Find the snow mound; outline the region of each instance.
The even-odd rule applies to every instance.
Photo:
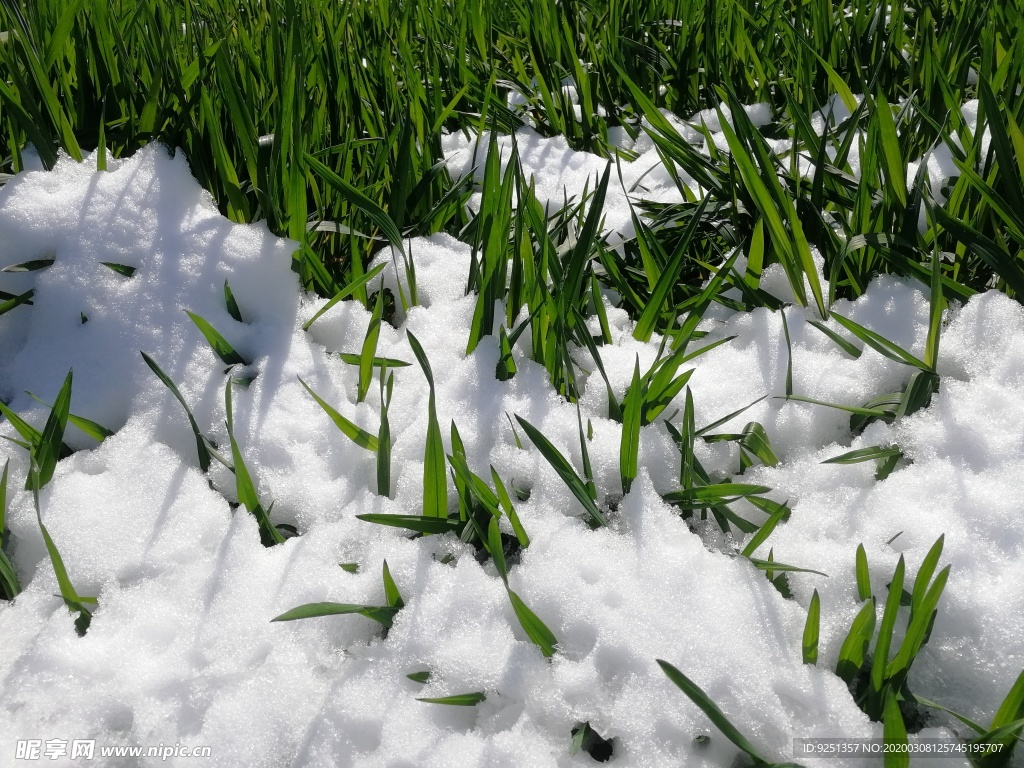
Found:
[[[49,269],[0,275],[0,288],[14,294],[34,288],[34,303],[0,316],[0,397],[38,427],[48,411],[21,392],[52,402],[68,370],[74,369],[72,410],[117,432],[101,444],[71,429],[67,439],[78,452],[61,462],[41,497],[42,514],[79,593],[99,598],[90,630],[79,638],[63,605],[24,484],[25,451],[5,441],[0,458],[11,458],[10,553],[26,589],[0,608],[0,730],[6,737],[0,764],[11,764],[15,739],[96,739],[99,745],[210,745],[216,766],[587,765],[588,755],[569,756],[570,731],[584,721],[614,744],[613,765],[730,765],[737,751],[660,671],[654,659],[666,658],[695,680],[766,755],[788,760],[796,736],[881,737],[831,670],[855,611],[854,548],[864,542],[877,595],[903,553],[912,575],[940,532],[953,570],[930,642],[911,674],[916,691],[987,723],[1024,661],[1024,535],[1018,522],[1024,507],[1014,481],[1024,470],[1024,310],[999,294],[982,295],[952,313],[940,354],[942,386],[931,407],[892,427],[873,425],[852,447],[895,441],[914,462],[877,483],[868,464],[824,465],[820,461],[850,449],[846,413],[783,399],[786,361],[781,313],[710,312],[704,328],[737,338],[697,360],[691,383],[698,427],[767,395],[719,431],[738,431],[749,420],[763,423],[782,464],[747,472],[794,509],[769,540],[778,559],[832,575],[791,574],[794,600],[787,600],[727,541],[705,529],[692,530],[659,495],[676,487],[679,456],[661,422],[643,428],[639,476],[609,529],[589,530],[578,502],[535,448],[519,449],[506,414],[527,418],[580,467],[576,408],[554,396],[544,370],[516,348],[517,376],[496,381],[497,343],[488,337],[471,356],[464,355],[476,297],[463,295],[470,248],[444,235],[410,241],[422,304],[382,331],[377,354],[415,363],[406,333],[414,332],[432,363],[442,435],[456,422],[473,470],[486,477],[491,464],[508,485],[533,490],[516,508],[533,542],[511,568],[510,585],[558,637],[558,653],[548,661],[520,627],[494,566],[448,535],[418,538],[358,520],[359,513],[420,513],[428,389],[418,365],[394,369],[392,498],[377,496],[373,456],[344,437],[302,387],[299,377],[345,416],[375,434],[381,415],[375,387],[357,404],[358,371],[335,353],[358,352],[371,317],[357,302],[341,303],[303,333],[301,327],[325,302],[299,293],[289,262],[295,244],[222,218],[179,156],[152,146],[102,172],[64,159],[52,172],[23,173],[0,190],[0,266],[52,257]],[[265,549],[253,517],[234,506],[234,479],[218,464],[204,477],[184,411],[138,354],[148,352],[177,384],[205,434],[222,446],[227,442],[223,393],[229,375],[184,309],[206,318],[247,360],[251,386],[234,390],[235,436],[275,522],[294,524],[302,535]],[[910,370],[869,350],[853,361],[807,322],[815,313],[788,308],[795,391],[809,397],[854,405],[903,385]],[[927,299],[915,286],[885,278],[842,312],[918,352],[927,333]],[[520,151],[549,199],[580,193],[596,162],[554,141],[520,137]],[[591,376],[580,399],[600,498],[618,492],[619,425],[607,418],[603,381]],[[359,615],[272,624],[269,619],[302,603],[325,601],[381,605],[385,559],[406,602],[388,633]],[[622,395],[637,359],[650,366],[660,340],[636,342],[624,311],[607,307],[615,340],[602,354],[613,388]],[[807,602],[816,587],[822,599],[822,658],[817,667],[801,663],[801,639]],[[698,444],[699,458],[712,474],[735,473],[738,457],[731,443]],[[476,707],[445,707],[416,700],[473,691],[487,694]],[[629,221],[626,195],[609,196],[609,226]],[[227,280],[244,322],[229,316],[222,293]],[[387,286],[403,278],[400,261],[385,271]],[[130,278],[101,262],[135,267]],[[430,669],[423,686],[405,675]]]

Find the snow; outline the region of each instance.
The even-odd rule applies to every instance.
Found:
[[[358,371],[333,353],[358,351],[371,316],[356,302],[344,302],[301,331],[325,300],[301,295],[290,265],[294,243],[273,237],[264,226],[230,224],[193,179],[182,157],[152,146],[97,173],[94,158],[19,175],[0,190],[0,267],[52,255],[54,266],[38,272],[0,275],[0,289],[14,293],[35,287],[35,302],[0,317],[0,397],[39,427],[48,412],[21,391],[52,401],[69,369],[74,368],[72,411],[117,431],[101,445],[71,428],[67,440],[76,449],[41,494],[42,515],[79,593],[99,598],[90,630],[79,638],[61,600],[24,483],[26,452],[6,442],[0,455],[11,460],[9,528],[24,593],[0,607],[0,731],[5,737],[0,765],[11,765],[15,739],[92,738],[106,745],[210,744],[216,766],[308,765],[393,766],[586,765],[588,755],[569,756],[570,729],[585,721],[616,745],[612,765],[730,765],[737,751],[660,671],[654,659],[666,658],[695,680],[766,756],[789,760],[794,736],[881,737],[831,670],[855,612],[854,552],[864,542],[876,594],[882,594],[901,553],[912,576],[939,533],[946,534],[943,562],[954,566],[931,639],[910,674],[914,691],[987,723],[1024,663],[1024,541],[1016,479],[1024,472],[1024,309],[1000,294],[987,293],[949,311],[940,354],[941,388],[930,407],[892,426],[875,424],[852,442],[844,412],[782,399],[787,359],[780,312],[711,310],[702,328],[734,340],[697,359],[691,384],[698,427],[765,395],[769,396],[718,431],[737,431],[750,421],[762,422],[782,463],[746,473],[794,511],[769,539],[777,560],[829,573],[790,575],[795,600],[786,600],[736,550],[744,545],[697,524],[693,531],[659,496],[677,487],[678,454],[660,421],[642,429],[639,477],[608,528],[589,530],[576,499],[525,437],[518,450],[506,413],[530,420],[579,468],[577,409],[552,393],[545,371],[516,348],[517,375],[505,383],[494,378],[498,344],[490,337],[464,355],[476,297],[464,295],[470,248],[443,234],[407,242],[416,264],[420,304],[382,329],[377,355],[415,362],[406,333],[415,333],[432,363],[442,435],[456,421],[474,472],[493,466],[508,486],[531,488],[529,500],[515,504],[532,542],[510,573],[510,585],[559,638],[558,653],[548,661],[524,634],[494,567],[451,536],[415,538],[355,518],[364,513],[420,513],[428,388],[417,365],[394,370],[392,498],[377,496],[374,457],[342,436],[297,380],[299,376],[344,415],[375,434],[381,412],[374,384],[365,403],[356,403]],[[234,390],[235,434],[275,522],[294,524],[302,535],[270,549],[261,546],[256,521],[234,502],[234,478],[217,464],[203,477],[184,410],[145,365],[138,351],[150,353],[177,384],[205,434],[223,447],[225,370],[183,310],[205,316],[251,363],[252,385]],[[911,370],[870,350],[852,360],[808,322],[816,312],[787,308],[796,394],[853,405],[904,386]],[[837,310],[921,355],[927,331],[927,298],[916,285],[886,277]],[[578,193],[606,162],[524,129],[516,139],[543,201]],[[619,425],[607,418],[604,382],[591,375],[580,399],[600,499],[618,492]],[[360,615],[271,624],[271,618],[304,602],[383,603],[382,563],[386,560],[406,603],[388,634]],[[607,306],[615,343],[601,352],[613,389],[622,396],[637,360],[649,367],[660,339],[637,343],[624,311]],[[912,461],[877,483],[870,464],[820,464],[852,447],[896,443]],[[645,198],[678,195],[650,148],[622,171],[628,185],[643,179]],[[822,656],[816,668],[800,662],[807,602],[816,588],[822,598]],[[699,460],[716,477],[736,472],[736,447],[697,442]],[[483,165],[470,140],[456,135],[445,144],[455,171]],[[629,195],[609,188],[607,228],[628,235]],[[415,699],[484,690],[488,699],[474,708],[444,707]],[[245,323],[233,321],[223,306],[223,282],[228,279]],[[383,279],[392,289],[405,277],[399,258]],[[101,260],[137,267],[129,279],[102,266]],[[950,735],[937,715],[920,737]],[[433,673],[425,687],[405,677],[426,668]],[[784,282],[768,269],[764,283],[780,292]]]

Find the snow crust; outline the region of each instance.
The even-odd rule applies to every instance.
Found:
[[[691,383],[698,427],[767,394],[721,433],[761,421],[783,463],[747,471],[794,511],[769,539],[777,560],[829,573],[790,575],[795,600],[788,600],[711,528],[691,528],[658,496],[677,487],[679,455],[660,421],[642,429],[639,476],[610,528],[591,531],[580,518],[583,509],[527,439],[519,450],[505,413],[527,418],[580,468],[576,409],[553,394],[544,370],[516,348],[517,376],[496,381],[497,344],[488,337],[470,357],[464,354],[476,297],[464,295],[470,248],[443,234],[410,242],[421,300],[397,329],[384,325],[377,354],[414,362],[406,332],[419,338],[433,367],[446,452],[450,422],[458,424],[473,471],[485,476],[491,464],[508,485],[531,488],[529,500],[515,504],[532,543],[509,573],[511,586],[555,633],[560,651],[547,661],[521,629],[493,565],[450,536],[419,538],[355,519],[360,513],[420,513],[428,388],[417,365],[394,370],[392,499],[377,496],[373,456],[346,439],[302,388],[298,376],[343,414],[375,434],[380,410],[374,385],[366,402],[356,405],[358,371],[333,353],[359,351],[370,317],[357,302],[343,302],[303,332],[300,327],[325,301],[301,294],[289,263],[295,244],[222,218],[179,156],[152,146],[102,172],[65,159],[51,172],[22,173],[0,190],[0,266],[53,256],[48,270],[0,276],[0,288],[11,293],[35,288],[34,304],[0,316],[0,398],[38,427],[48,413],[22,390],[52,402],[68,370],[74,368],[72,410],[117,432],[100,445],[69,427],[70,456],[41,495],[42,515],[79,593],[99,597],[91,629],[80,639],[61,600],[24,483],[26,452],[5,441],[0,460],[11,459],[10,552],[26,590],[0,606],[0,732],[5,736],[0,765],[15,764],[9,745],[21,738],[96,738],[101,744],[210,744],[217,766],[563,766],[592,764],[587,754],[569,755],[570,729],[585,721],[616,745],[612,764],[631,766],[729,766],[738,752],[660,671],[654,658],[668,659],[698,683],[766,756],[787,761],[796,736],[881,737],[831,670],[855,612],[854,553],[864,543],[875,593],[882,594],[902,553],[911,579],[932,542],[945,532],[944,562],[954,566],[931,639],[910,674],[914,691],[987,723],[1024,663],[1024,506],[1017,481],[1024,469],[1024,309],[999,293],[983,294],[948,312],[940,354],[941,387],[930,408],[890,427],[876,424],[851,443],[847,413],[783,399],[787,354],[780,313],[713,311],[702,327],[737,338],[697,360]],[[268,550],[250,514],[232,509],[234,478],[220,467],[202,476],[185,412],[141,360],[140,349],[153,356],[179,387],[205,433],[224,446],[224,368],[183,310],[205,316],[248,360],[255,380],[234,392],[235,432],[263,499],[274,501],[273,521],[295,524],[302,535]],[[852,360],[807,321],[817,313],[789,307],[795,393],[853,405],[902,387],[911,370],[872,351]],[[916,285],[886,277],[839,311],[921,355],[927,331],[927,298]],[[519,137],[524,166],[549,200],[577,193],[603,160],[524,132]],[[599,497],[618,492],[619,425],[607,418],[604,383],[590,376],[581,401]],[[382,563],[386,559],[406,603],[386,638],[363,616],[338,616],[272,625],[269,619],[299,604],[318,601],[383,604]],[[604,365],[619,397],[626,391],[636,358],[649,367],[660,339],[637,343],[624,310],[607,306],[615,343],[602,349]],[[828,465],[819,462],[853,448],[891,442],[912,460],[879,483],[870,464]],[[822,600],[821,659],[816,667],[801,664],[801,635],[812,590]],[[733,444],[697,442],[698,457],[712,474],[735,474],[738,458]],[[627,182],[646,173],[644,197],[675,194],[646,155],[623,168]],[[472,691],[488,694],[476,708],[444,707],[415,700]],[[620,232],[628,221],[627,196],[608,194],[608,227]],[[231,320],[222,301],[228,279],[245,323]],[[472,147],[449,145],[455,167],[471,168]],[[784,276],[769,268],[762,286],[783,294]],[[938,716],[919,736],[949,735]],[[385,271],[387,285],[403,279],[400,260]],[[405,677],[427,668],[433,675],[425,687]],[[98,262],[136,266],[128,279]]]

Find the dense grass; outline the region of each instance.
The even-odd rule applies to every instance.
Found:
[[[402,233],[462,232],[468,220],[441,161],[440,132],[461,127],[514,129],[527,113],[542,133],[563,134],[574,147],[609,156],[608,127],[638,130],[640,116],[659,106],[684,116],[723,102],[769,102],[776,116],[768,134],[791,135],[812,158],[837,150],[811,179],[801,179],[784,158],[769,161],[756,135],[737,124],[735,139],[749,151],[707,161],[666,137],[664,152],[713,193],[705,224],[729,235],[710,239],[722,246],[750,243],[760,217],[767,228],[765,264],[779,258],[797,274],[808,265],[802,240],[820,248],[839,295],[857,295],[878,270],[917,275],[934,250],[955,255],[943,268],[948,292],[960,296],[994,282],[1014,293],[1024,289],[1021,156],[1024,98],[1017,92],[1024,73],[1024,42],[1011,34],[1022,22],[1021,2],[914,2],[888,16],[874,0],[832,3],[634,0],[607,2],[358,2],[73,2],[5,0],[0,18],[5,40],[0,47],[0,135],[10,169],[19,170],[26,141],[51,165],[60,147],[74,157],[101,145],[122,156],[153,140],[183,148],[196,176],[235,221],[266,219],[274,231],[303,242],[297,262],[306,285],[329,295],[361,272],[378,242],[356,234],[380,230],[352,189],[382,206]],[[978,171],[951,179],[951,202],[924,237],[914,230],[923,201],[917,186],[904,190],[907,163],[950,136],[959,139],[964,164]],[[842,131],[819,140],[808,128],[807,117],[834,93],[848,101],[850,92],[869,96],[855,118],[866,131],[861,180],[849,177]],[[978,95],[995,140],[986,156],[960,119],[959,105]],[[581,119],[559,86],[567,77],[578,85]],[[692,280],[707,272],[692,256],[678,276]],[[776,161],[785,183],[757,185]],[[677,221],[687,211],[659,209],[659,221]],[[506,95],[522,93],[526,106],[510,112]],[[672,230],[657,235],[671,254]],[[885,106],[909,99],[895,115]]]
[[[752,422],[739,434],[713,434],[724,420],[697,428],[684,364],[721,342],[698,347],[700,317],[714,301],[739,310],[783,305],[759,286],[764,267],[782,264],[798,302],[836,320],[849,336],[818,326],[849,355],[869,347],[908,366],[905,387],[865,404],[825,404],[849,410],[854,434],[873,420],[896,421],[926,406],[941,383],[937,371],[943,307],[991,286],[1024,298],[1024,51],[1022,2],[918,0],[888,9],[876,0],[742,2],[738,0],[520,0],[207,2],[4,0],[0,9],[0,142],[7,171],[21,171],[28,143],[50,167],[61,149],[76,159],[99,147],[98,166],[156,140],[183,150],[196,177],[235,222],[266,220],[273,231],[301,243],[294,260],[304,286],[339,300],[361,300],[374,314],[362,351],[345,362],[359,367],[358,400],[373,399],[372,376],[380,370],[381,429],[376,438],[345,419],[310,389],[346,438],[377,454],[378,494],[391,493],[388,367],[409,363],[376,358],[377,334],[388,313],[383,292],[369,296],[366,270],[375,251],[389,244],[407,261],[403,308],[416,303],[414,258],[403,249],[403,237],[446,231],[474,245],[474,264],[465,287],[479,296],[467,353],[498,326],[501,353],[495,375],[503,381],[516,375],[511,349],[522,335],[556,390],[572,402],[578,394],[571,348],[588,348],[604,378],[599,347],[611,340],[599,289],[613,288],[634,321],[637,340],[664,339],[656,364],[636,373],[620,402],[606,377],[609,416],[623,424],[619,474],[624,495],[636,476],[639,434],[681,396],[682,419],[666,423],[680,450],[679,489],[664,495],[685,516],[712,517],[723,530],[753,534],[742,553],[788,597],[787,574],[802,568],[753,556],[790,511],[765,497],[766,487],[710,477],[694,456],[694,440],[737,442],[741,467],[779,463],[763,426]],[[422,516],[364,515],[365,520],[426,533],[455,532],[495,562],[504,579],[506,550],[530,546],[502,480],[492,468],[491,483],[470,471],[454,423],[447,457],[435,411],[430,363],[410,333],[416,360],[431,386]],[[942,541],[919,571],[909,600],[913,632],[885,665],[902,592],[890,590],[872,655],[876,613],[869,585],[837,670],[889,739],[906,739],[910,665],[929,636],[948,570],[932,580]],[[483,171],[479,211],[466,208],[473,182],[452,180],[442,162],[442,132],[510,133],[527,122],[544,135],[564,135],[572,147],[610,158],[609,169],[584,196],[557,212],[543,209],[514,155],[503,170],[493,143]],[[667,167],[697,179],[705,195],[680,186],[684,202],[671,205],[636,202],[635,236],[613,249],[601,235],[602,207],[618,161],[633,157],[609,141],[609,128],[639,133],[643,117]],[[930,334],[921,358],[830,310],[836,297],[856,297],[883,271],[919,280],[931,296]],[[579,499],[593,528],[602,527],[615,500],[597,497],[580,416],[581,474],[533,425],[518,417],[519,428]],[[684,116],[729,106],[734,122],[721,121],[729,151],[700,152],[680,137],[660,109]],[[385,566],[388,606],[319,604],[297,608],[277,620],[356,612],[387,625],[403,604]],[[286,538],[259,499],[232,434],[231,457],[240,500],[258,519],[268,547]],[[1014,744],[1023,724],[1024,688],[1016,686],[988,729],[967,723],[991,743]],[[701,690],[667,661],[661,667],[742,750],[762,760]],[[951,148],[956,168],[936,195],[922,172],[911,178],[909,165],[940,145]],[[558,641],[512,589],[507,590],[517,616],[532,641],[549,657]],[[834,462],[877,461],[881,480],[902,457],[896,446],[876,446],[835,457]],[[186,407],[203,471],[217,455],[165,373],[147,356],[146,362]],[[202,317],[192,318],[227,365],[244,361]],[[832,99],[852,115],[818,135],[811,120]],[[27,447],[56,461],[61,435],[24,434]],[[817,593],[804,637],[804,659],[817,662]],[[756,101],[769,103],[773,121],[756,129],[741,108]],[[745,498],[769,517],[757,526],[729,506]],[[14,311],[31,297],[0,294],[0,312]],[[978,98],[979,122],[972,132],[960,108]],[[84,600],[62,582],[65,600],[85,617]],[[771,152],[768,138],[791,138],[792,150]],[[511,519],[516,537],[497,532],[502,513]],[[584,321],[593,315],[603,332],[592,336]],[[561,86],[568,80],[578,91],[578,107]],[[814,250],[824,259],[824,282],[817,277]],[[448,464],[456,491],[449,506]],[[903,584],[903,560],[892,582]]]

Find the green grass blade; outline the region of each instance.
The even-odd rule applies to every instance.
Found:
[[[852,464],[872,460],[885,459],[894,456],[903,456],[902,451],[896,446],[870,446],[864,448],[853,450],[823,461],[820,463],[827,464]]]
[[[423,496],[423,515],[430,517],[443,518],[447,516],[448,502],[447,476],[445,454],[439,424],[437,419],[433,377],[430,365],[423,348],[412,333],[407,332],[409,342],[428,382],[430,390],[428,408],[428,424],[424,457]]]
[[[68,421],[87,435],[100,442],[114,434],[114,432],[91,420],[69,413]],[[35,401],[47,407],[52,409],[53,406],[27,390],[25,390],[26,394]]]
[[[752,758],[756,763],[761,764],[766,762],[759,754],[755,747],[739,731],[704,691],[669,662],[657,658],[659,665],[668,678],[688,696],[705,714],[724,736],[738,748]]]
[[[326,413],[343,434],[358,446],[372,452],[377,452],[379,447],[377,438],[347,419],[314,392],[302,379],[298,377],[301,384]]]
[[[205,473],[209,471],[211,456],[204,437],[200,431],[197,423],[190,409],[179,390],[171,379],[149,355],[140,351],[143,358],[149,368],[171,392],[185,410],[191,427],[196,440],[198,460],[201,471]]]
[[[486,696],[484,692],[472,692],[442,697],[420,697],[415,700],[423,702],[453,706],[474,706],[486,700]]]
[[[394,379],[393,374],[388,374],[385,366],[381,373],[381,408],[380,423],[377,438],[377,494],[390,498],[391,488],[391,443],[390,424],[388,414],[393,388]],[[382,381],[386,373],[387,375],[387,382]]]
[[[927,364],[886,338],[849,319],[835,313],[831,313],[832,318],[866,344],[887,358],[927,371],[932,370]]]
[[[606,527],[607,523],[591,496],[584,481],[578,476],[562,453],[538,430],[531,424],[517,414],[516,419],[528,437],[583,506],[587,512],[593,525]]]
[[[458,532],[461,526],[460,521],[455,519],[432,517],[427,517],[419,515],[382,514],[362,514],[355,517],[366,522],[402,528],[424,534],[438,534],[450,532]]]
[[[642,389],[638,356],[635,362],[633,378],[624,402],[623,419],[620,447],[619,463],[620,467],[620,478],[623,495],[629,493],[632,482],[637,476],[640,433],[641,427],[641,414],[644,402],[644,393]]]
[[[391,627],[395,616],[399,609],[395,607],[337,603],[329,602],[321,602],[300,605],[273,618],[270,622],[277,622],[290,621],[334,615],[343,615],[358,614],[377,622],[386,627]]]
[[[850,684],[865,663],[869,644],[873,635],[876,619],[875,600],[873,596],[861,609],[851,626],[850,630],[841,647],[835,673],[846,682]]]
[[[490,466],[491,474],[495,489],[496,494],[501,508],[508,518],[518,541],[521,547],[525,548],[529,546],[530,540],[520,520],[505,486],[503,482],[493,466]]]
[[[820,601],[818,593],[815,588],[810,602],[802,640],[803,664],[816,665],[818,653],[820,622]]]
[[[210,323],[200,316],[185,309],[187,314],[201,332],[219,358],[227,365],[244,365],[248,364],[242,356],[238,354],[230,344]]]
[[[405,257],[405,251],[402,236],[398,228],[392,219],[382,208],[311,154],[306,153],[304,158],[305,164],[319,176],[343,198],[353,206],[361,211],[378,227],[395,249]]]
[[[387,605],[389,608],[400,609],[404,607],[405,603],[391,575],[390,570],[385,559],[383,563],[383,580],[385,591]]]
[[[231,317],[238,322],[243,322],[240,310],[227,280],[224,281],[224,291],[225,305],[228,312]]]
[[[370,271],[364,274],[350,283],[343,289],[339,291],[301,327],[303,331],[308,331],[312,324],[325,313],[341,301],[353,295],[361,288],[378,275],[388,264],[382,263]]]
[[[859,598],[862,602],[868,600],[872,595],[870,576],[866,554],[863,544],[859,544],[856,553],[856,564],[855,568],[857,589]]]
[[[513,609],[522,627],[531,641],[538,646],[545,657],[551,658],[557,649],[557,638],[546,625],[522,600],[513,590],[509,589],[508,594],[512,603]]]
[[[884,758],[884,768],[909,768],[910,764],[909,750],[907,752],[908,736],[895,692],[886,696],[882,715],[883,727],[883,740],[886,747]]]
[[[877,699],[876,703],[880,707],[882,703],[883,684],[885,683],[885,670],[888,663],[889,650],[900,604],[903,587],[905,567],[904,558],[901,556],[896,567],[893,578],[890,584],[873,656],[870,679],[872,691]]]
[[[69,371],[49,415],[38,441],[33,444],[30,458],[32,469],[26,481],[26,490],[38,491],[51,480],[61,453],[63,442],[63,436],[68,420],[71,399],[72,373]]]
[[[360,355],[357,402],[362,402],[369,390],[372,380],[374,356],[376,352],[382,319],[383,305],[383,291],[378,291],[374,309],[367,330]]]

